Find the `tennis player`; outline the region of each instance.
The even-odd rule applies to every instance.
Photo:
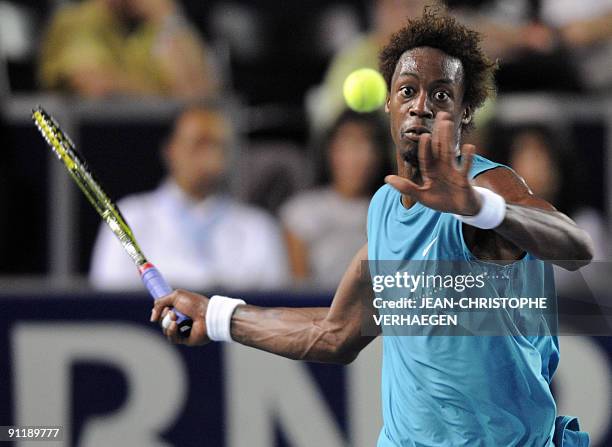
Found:
[[[380,66],[390,88],[386,105],[397,156],[397,175],[390,175],[371,201],[368,218],[368,242],[355,256],[340,283],[330,308],[261,308],[246,304],[243,300],[219,296],[207,297],[179,290],[155,302],[150,320],[159,321],[173,307],[192,317],[194,323],[190,338],[180,339],[174,322],[164,330],[171,342],[198,345],[213,341],[233,341],[290,358],[312,361],[349,363],[374,337],[362,335],[362,321],[377,313],[372,304],[372,283],[362,275],[363,260],[500,260],[508,262],[517,276],[512,283],[519,294],[526,285],[544,295],[552,286],[551,266],[542,259],[574,270],[591,261],[593,249],[589,235],[547,202],[532,195],[526,183],[511,170],[474,154],[474,146],[460,144],[463,132],[471,126],[473,114],[493,89],[494,66],[480,50],[480,36],[448,16],[429,10],[396,33],[380,53]],[[560,359],[556,336],[528,336],[520,335],[499,337],[477,336],[383,336],[382,396],[384,421],[377,447],[438,446],[587,446],[588,434],[579,431],[576,419],[558,416],[549,383]]]

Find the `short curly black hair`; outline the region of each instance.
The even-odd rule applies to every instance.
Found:
[[[388,44],[381,49],[379,56],[379,68],[389,87],[398,62],[401,56],[408,50],[419,47],[431,47],[436,48],[449,55],[458,59],[462,64],[464,76],[464,92],[463,103],[474,110],[482,106],[487,98],[495,94],[494,73],[498,65],[486,56],[480,46],[482,38],[480,34],[457,22],[457,20],[437,8],[426,8],[421,17],[408,20],[407,24],[392,36]]]

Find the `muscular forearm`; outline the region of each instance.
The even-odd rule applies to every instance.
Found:
[[[546,210],[535,207],[512,204],[506,204],[506,217],[501,225],[494,230],[496,232],[523,250],[528,252],[541,259],[548,260],[565,268],[574,270],[589,263],[593,255],[593,248],[590,236],[576,225],[571,219],[564,214],[553,210]]]
[[[238,307],[233,315],[231,327],[232,338],[239,343],[286,357],[294,359],[325,362],[344,363],[352,360],[352,356],[344,352],[343,346],[344,335],[341,327],[332,325],[325,319],[330,308],[262,308],[248,305]]]
[[[263,308],[246,304],[241,300],[220,296],[208,297],[179,289],[164,297],[156,300],[151,316],[151,321],[159,321],[165,318],[167,313],[173,308],[192,318],[191,333],[187,338],[180,338],[175,316],[168,314],[164,332],[171,341],[192,346],[205,344],[212,340],[221,341],[235,341],[248,346],[293,359],[334,363],[350,363],[375,336],[362,336],[362,323],[369,322],[375,310],[372,304],[373,291],[367,270],[364,266],[367,260],[367,245],[364,245],[354,257],[340,283],[330,307],[326,308]]]
[[[231,333],[232,339],[242,344],[293,359],[346,364],[355,359],[359,353],[374,337],[361,336],[362,324],[375,311],[372,307],[372,289],[369,277],[369,273],[362,271],[363,263],[367,258],[367,246],[363,246],[353,259],[340,283],[330,308],[261,308],[253,306],[238,306],[231,319]]]

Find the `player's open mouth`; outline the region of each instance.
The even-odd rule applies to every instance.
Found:
[[[420,135],[424,134],[425,133],[431,133],[431,132],[427,127],[421,126],[414,126],[402,131],[402,138],[406,138],[416,142],[420,141],[419,140]]]

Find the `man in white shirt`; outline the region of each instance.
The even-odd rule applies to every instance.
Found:
[[[172,286],[202,290],[219,287],[229,290],[254,289],[267,290],[287,286],[289,274],[285,248],[279,228],[273,218],[261,210],[239,203],[221,191],[229,159],[230,126],[219,111],[194,106],[182,113],[177,120],[171,137],[163,152],[169,175],[156,190],[127,197],[119,201],[119,207],[135,234],[143,251],[157,266]],[[142,285],[133,263],[106,225],[102,225],[93,252],[89,280],[95,288],[107,290],[140,290]]]

